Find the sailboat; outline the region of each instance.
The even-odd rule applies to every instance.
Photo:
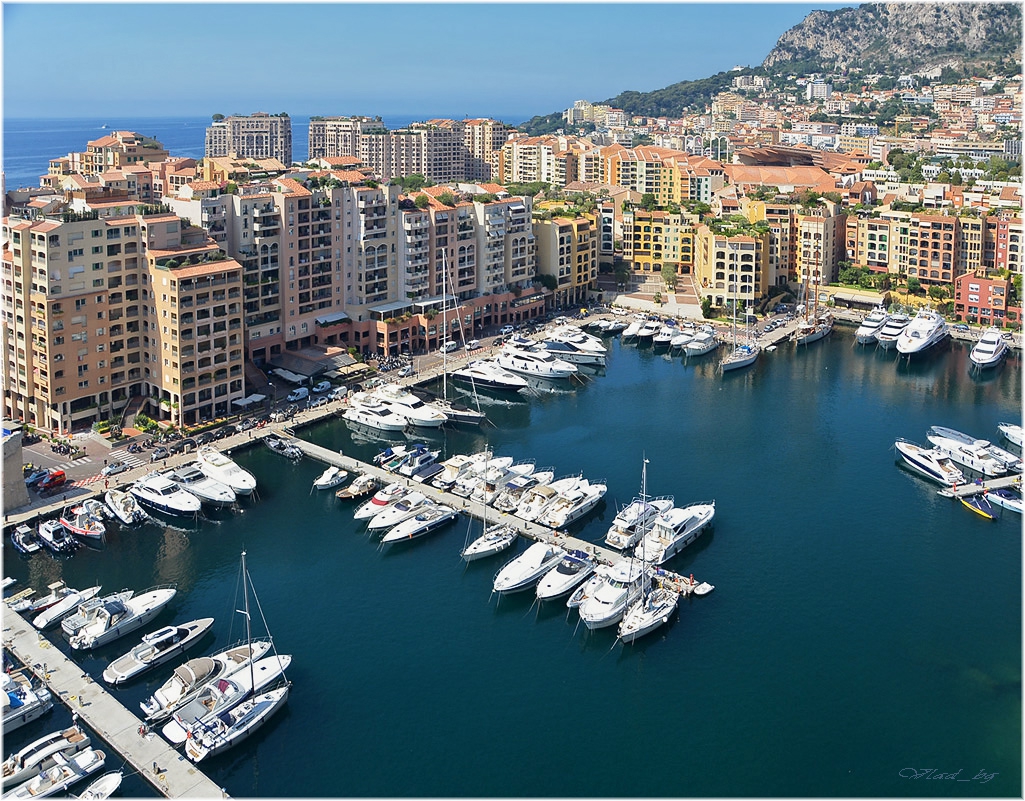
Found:
[[[231,748],[250,736],[285,704],[291,684],[286,680],[283,686],[271,690],[266,689],[282,677],[292,657],[275,654],[271,657],[250,662],[246,668],[226,679],[221,679],[207,686],[196,699],[174,714],[172,723],[184,730],[185,754],[191,761],[197,762]],[[265,627],[266,623],[246,567],[246,552],[242,551],[240,580],[245,608],[238,611],[245,616],[247,644],[252,642],[250,596],[252,590]],[[176,731],[169,732],[165,725],[164,734],[174,742]]]
[[[644,548],[647,537],[642,535],[640,560],[645,564],[642,579],[642,590],[639,598],[627,608],[618,628],[618,638],[624,642],[632,642],[644,635],[649,633],[667,622],[679,603],[679,593],[662,586],[653,587],[651,583],[650,572],[646,565]],[[642,500],[646,501],[646,469],[648,461],[645,457],[642,472]]]
[[[751,342],[750,333],[750,323],[746,322],[747,330],[746,341],[742,344],[737,344],[737,321],[736,317],[738,301],[737,296],[737,285],[740,275],[734,274],[734,292],[732,334],[733,349],[730,354],[721,361],[720,368],[722,372],[748,367],[756,361],[760,352],[760,346]],[[735,270],[739,270],[739,264],[734,264]]]
[[[482,503],[482,534],[472,542],[465,544],[460,554],[464,561],[468,562],[476,560],[502,552],[516,541],[518,534],[517,530],[511,525],[507,524],[494,525],[489,529],[487,519],[488,504]],[[467,528],[467,540],[472,522],[472,518]]]
[[[815,270],[815,284],[810,305],[807,290],[808,286],[806,278],[804,290],[805,310],[804,318],[793,333],[791,339],[796,345],[806,345],[824,338],[830,333],[833,327],[833,318],[828,309],[823,312],[818,312],[818,270]]]

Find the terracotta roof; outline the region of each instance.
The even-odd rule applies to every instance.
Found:
[[[176,268],[170,270],[171,274],[176,278],[188,278],[195,277],[237,269],[241,272],[241,265],[233,259],[229,258],[215,262],[209,262],[202,264]]]
[[[275,179],[275,183],[283,189],[286,197],[293,197],[310,196],[312,193],[296,180],[288,178]]]
[[[731,181],[738,184],[780,186],[814,186],[828,179],[828,173],[819,167],[809,166],[787,167],[763,166],[754,166],[731,164],[724,168]]]
[[[188,184],[187,185],[195,191],[203,191],[221,188],[222,184],[216,181],[195,181]]]

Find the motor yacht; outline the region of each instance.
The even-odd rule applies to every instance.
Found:
[[[396,472],[403,476],[412,477],[437,461],[440,451],[436,450],[429,450],[424,444],[419,444],[414,446],[412,450],[408,452],[396,468]]]
[[[384,385],[373,390],[371,397],[377,400],[386,408],[405,418],[408,425],[425,428],[437,428],[443,425],[448,419],[447,415],[430,405],[420,398],[398,385]]]
[[[540,347],[556,358],[572,364],[593,367],[606,367],[606,356],[604,352],[600,353],[588,350],[573,342],[551,340],[545,339],[540,342]]]
[[[473,487],[468,497],[471,501],[479,503],[492,504],[497,497],[507,486],[508,482],[516,478],[529,478],[535,470],[535,465],[531,460],[515,464],[512,464],[505,468],[501,467],[489,467]]]
[[[1022,494],[1020,490],[1012,488],[1000,488],[988,491],[987,496],[990,503],[1019,514],[1023,513],[1023,508]]]
[[[106,504],[121,523],[128,526],[143,522],[148,517],[132,495],[124,491],[113,488],[105,492],[104,499]]]
[[[689,343],[693,341],[697,334],[695,330],[683,329],[675,331],[670,343],[670,350],[680,352],[684,350]]]
[[[33,685],[32,680],[20,671],[10,673],[0,673],[0,680],[3,684],[4,700],[2,732],[7,735],[48,712],[53,707],[53,697],[49,690],[41,684]]]
[[[460,497],[469,498],[478,485],[489,479],[494,482],[504,475],[513,462],[513,458],[509,456],[497,457],[490,453],[486,453],[484,460],[479,460],[459,477],[448,491]]]
[[[568,378],[577,374],[579,369],[575,365],[558,358],[549,352],[532,350],[506,343],[496,360],[499,366],[512,372],[537,378],[554,379]]]
[[[529,522],[537,520],[547,507],[561,495],[572,490],[583,480],[581,476],[575,475],[561,478],[548,484],[533,487],[523,494],[521,501],[516,508],[515,515]]]
[[[877,306],[865,317],[855,332],[855,337],[858,344],[875,344],[877,335],[889,319],[889,315],[885,309],[881,306]]]
[[[550,483],[554,478],[554,473],[550,470],[535,471],[528,475],[513,475],[501,486],[491,502],[492,507],[501,512],[513,513],[520,502],[524,493],[533,487]]]
[[[712,522],[715,512],[715,502],[693,503],[681,508],[674,507],[656,518],[634,551],[641,559],[652,564],[661,565],[697,539],[700,535]]]
[[[209,445],[199,447],[195,464],[206,476],[227,485],[237,496],[250,496],[256,488],[256,479],[250,472],[237,465],[231,458]]]
[[[102,673],[103,679],[110,684],[117,686],[125,683],[154,667],[158,666],[183,653],[198,642],[213,625],[214,618],[203,618],[172,626],[166,626],[143,636],[141,642],[125,654],[113,660]]]
[[[370,519],[397,502],[408,493],[408,489],[401,483],[395,482],[380,489],[367,501],[357,508],[354,513],[354,519],[358,520],[365,519]]]
[[[43,630],[55,624],[78,607],[82,603],[95,597],[101,589],[100,584],[81,590],[74,590],[56,603],[42,611],[32,619],[32,625],[39,630]]]
[[[14,753],[4,760],[2,767],[3,787],[10,787],[27,781],[42,772],[57,764],[55,757],[58,753],[65,759],[83,750],[90,745],[91,737],[75,724],[68,728],[51,732],[41,737]]]
[[[236,493],[226,484],[208,476],[195,464],[181,466],[164,474],[167,478],[180,487],[198,498],[202,503],[214,508],[225,508],[234,505],[236,501]]]
[[[607,486],[605,482],[592,482],[586,479],[581,479],[575,486],[562,493],[548,506],[544,509],[537,519],[538,524],[555,529],[565,528],[584,516],[597,506],[607,492]]]
[[[494,593],[512,593],[526,590],[533,586],[544,574],[560,561],[566,552],[562,547],[539,541],[532,544],[519,555],[506,563],[495,575],[493,585]]]
[[[662,327],[662,323],[658,320],[651,320],[649,319],[642,324],[636,335],[638,342],[642,344],[647,343],[652,343],[655,336]]]
[[[910,323],[911,318],[906,314],[897,312],[889,315],[888,318],[876,333],[876,343],[885,350],[889,350],[896,347],[897,340]]]
[[[932,309],[920,309],[914,317],[897,338],[896,347],[899,354],[909,356],[920,354],[927,351],[949,337],[949,330],[944,318]]]
[[[489,458],[489,452],[482,451],[473,455],[457,454],[442,462],[442,470],[430,480],[430,485],[448,492],[456,483],[460,479],[470,472],[476,470],[478,465]]]
[[[399,432],[404,431],[407,425],[407,418],[392,408],[364,393],[355,393],[349,397],[349,408],[341,415],[346,421],[380,431],[392,431]]]
[[[55,756],[55,764],[19,785],[9,792],[4,794],[4,799],[36,799],[60,794],[76,783],[95,773],[103,767],[106,756],[103,751],[88,747],[68,757]]]
[[[420,506],[415,513],[396,524],[382,537],[382,543],[387,544],[414,539],[425,535],[438,529],[454,520],[459,513],[452,507],[429,500],[426,504]]]
[[[558,598],[570,593],[595,572],[595,558],[582,550],[568,550],[558,564],[546,572],[539,581],[536,588],[536,595],[539,600],[549,600]]]
[[[73,650],[90,650],[110,643],[145,625],[162,611],[175,597],[177,590],[169,585],[152,589],[125,602],[113,601],[103,606],[98,612],[95,618],[80,629],[68,642]]]
[[[312,485],[312,489],[321,490],[331,489],[340,485],[348,478],[348,471],[336,466],[331,465],[315,479]]]
[[[1017,455],[993,445],[987,440],[975,438],[954,429],[942,426],[932,426],[927,433],[927,438],[935,445],[949,452],[954,461],[986,475],[997,476],[1010,471],[1021,470],[1021,459]]]
[[[652,344],[655,349],[663,349],[670,348],[674,338],[677,334],[677,329],[673,326],[664,323],[652,337]]]
[[[467,383],[478,389],[482,388],[513,392],[518,392],[528,386],[527,381],[521,376],[503,368],[491,359],[478,359],[471,362],[449,374],[454,380]]]
[[[586,597],[578,608],[580,618],[590,630],[614,625],[621,620],[628,606],[634,602],[641,594],[646,566],[641,560],[627,559],[612,566],[590,596]]]
[[[367,526],[369,531],[383,532],[412,516],[416,515],[423,509],[436,502],[417,490],[406,493],[396,502],[388,506],[369,519]]]
[[[644,531],[643,527],[656,518],[673,508],[674,499],[670,496],[648,499],[636,498],[618,512],[608,530],[605,539],[606,544],[610,547],[622,550],[635,545],[640,539]]]
[[[965,476],[954,464],[949,455],[939,448],[926,449],[920,445],[903,439],[898,439],[895,443],[896,451],[902,460],[909,468],[930,480],[947,487],[965,483]]]
[[[622,332],[622,341],[624,342],[635,339],[647,320],[643,315],[635,315],[633,319]]]
[[[26,524],[20,524],[11,529],[11,539],[13,547],[21,553],[28,555],[39,551],[43,546],[37,535],[36,531]]]
[[[181,487],[164,475],[157,473],[151,473],[135,482],[129,489],[130,494],[143,506],[169,515],[194,517],[198,515],[201,509],[201,502],[199,498]]]
[[[708,325],[704,325],[695,333],[693,337],[684,347],[685,354],[689,357],[704,355],[718,348],[720,343],[714,327]]]
[[[1002,422],[996,425],[1000,433],[1011,443],[1021,448],[1023,441],[1023,430],[1021,426],[1012,423]]]
[[[610,566],[597,562],[594,572],[569,595],[566,604],[568,609],[578,608],[588,598],[592,595],[597,588],[601,585],[611,568]]]
[[[970,351],[970,360],[973,368],[981,370],[997,366],[1008,354],[1010,350],[1008,343],[1003,337],[1001,329],[994,327],[989,327],[983,333],[980,339]]]
[[[62,631],[70,638],[76,634],[88,623],[94,620],[106,604],[113,602],[125,603],[135,595],[134,590],[126,589],[103,597],[94,597],[82,600],[77,606],[74,613],[64,618],[61,622]]]
[[[380,482],[377,477],[368,473],[364,473],[359,475],[347,486],[339,490],[335,493],[335,497],[343,500],[360,498],[377,490],[380,486]]]

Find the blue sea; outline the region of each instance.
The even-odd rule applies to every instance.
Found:
[[[1011,513],[985,521],[896,464],[893,443],[899,436],[924,443],[927,427],[941,424],[997,441],[997,422],[1022,420],[1022,355],[981,378],[969,376],[967,348],[956,343],[911,365],[854,344],[852,329],[838,328],[830,338],[799,350],[784,344],[746,371],[719,375],[714,355],[687,362],[613,340],[607,372],[575,388],[510,399],[480,398],[494,425],[477,431],[447,431],[425,438],[445,456],[483,449],[609,483],[604,504],[574,529],[582,538],[600,543],[617,509],[639,494],[644,457],[649,494],[674,496],[678,504],[715,499],[715,527],[666,566],[717,587],[710,595],[685,601],[667,627],[627,648],[609,630],[590,632],[560,603],[532,604],[532,594],[494,598],[492,577],[510,554],[465,565],[457,554],[481,526],[464,518],[424,539],[386,550],[351,519],[353,505],[310,489],[323,466],[308,458],[293,465],[261,445],[234,455],[259,480],[259,498],[235,513],[188,528],[152,523],[133,531],[112,527],[103,550],[84,549],[70,559],[20,558],[4,543],[4,573],[38,589],[61,577],[71,585],[138,589],[177,581],[179,597],[153,626],[215,615],[213,651],[239,635],[233,590],[242,548],[277,648],[293,656],[288,707],[253,738],[207,765],[211,778],[235,797],[738,797],[1021,797],[1022,519]],[[366,460],[386,444],[355,436],[335,417],[300,432],[313,441]],[[169,665],[115,693],[132,710],[172,671]],[[8,751],[68,722],[61,708],[4,741]],[[94,678],[130,642],[77,658]],[[137,775],[124,785],[127,795],[153,795]]]

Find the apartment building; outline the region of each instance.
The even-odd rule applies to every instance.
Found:
[[[777,286],[785,286],[798,281],[797,262],[798,236],[797,207],[791,204],[767,202],[744,197],[740,200],[741,212],[753,223],[763,222],[768,227],[768,241],[767,262],[769,274],[769,284]]]
[[[1009,305],[1012,289],[1010,277],[987,276],[981,273],[969,272],[956,277],[954,284],[954,311],[957,319],[965,322],[999,326],[1019,324],[1022,318],[1021,302],[1016,306]]]
[[[846,233],[845,217],[840,212],[839,204],[823,199],[818,207],[799,210],[796,216],[796,275],[797,281],[810,287],[823,286],[836,281],[838,277],[838,265],[844,255],[844,240]]]
[[[343,156],[358,157],[360,139],[364,132],[382,132],[387,130],[380,117],[353,116],[349,117],[312,117],[309,124],[308,143],[309,160]]]
[[[206,129],[205,146],[205,158],[227,158],[258,159],[274,158],[286,165],[292,164],[292,142],[291,119],[286,115],[274,115],[261,112],[246,116],[230,116],[214,122]]]
[[[897,271],[895,253],[891,248],[893,241],[893,222],[888,219],[878,218],[865,214],[848,216],[846,222],[846,260],[854,267],[866,267],[873,272],[886,273]]]
[[[555,277],[554,303],[563,308],[569,308],[586,302],[588,291],[596,286],[598,267],[598,231],[594,221],[585,217],[556,217],[551,219],[534,221],[533,226],[536,241],[538,273]]]
[[[770,276],[768,263],[769,233],[735,233],[728,230],[718,231],[707,225],[699,225],[695,235],[695,281],[700,296],[710,298],[713,306],[724,308],[735,301],[740,309],[752,305],[766,293]]]
[[[636,207],[623,212],[623,261],[628,264],[635,273],[661,275],[664,266],[669,265],[678,276],[692,274],[694,266],[695,230],[699,219],[692,215],[655,210],[649,211]]]
[[[463,173],[466,180],[478,182],[488,182],[499,175],[499,155],[508,135],[513,129],[501,122],[485,118],[463,121],[464,144],[466,152],[466,163]]]

